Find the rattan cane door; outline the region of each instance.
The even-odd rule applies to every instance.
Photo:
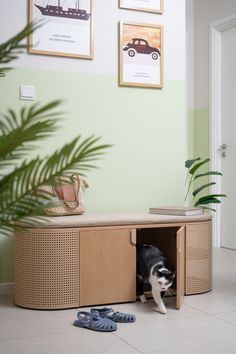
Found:
[[[190,224],[186,226],[186,265],[185,288],[185,295],[196,294],[206,292],[212,290],[212,241],[211,222],[203,222],[205,223]]]

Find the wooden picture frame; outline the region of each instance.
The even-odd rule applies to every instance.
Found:
[[[122,8],[127,9],[140,11],[149,12],[160,14],[164,13],[163,12],[164,4],[164,0],[119,0],[119,7]]]
[[[29,53],[56,56],[79,58],[88,59],[93,59],[93,0],[67,0],[69,1],[56,0],[48,4],[43,0],[29,0],[29,21],[42,22],[42,26],[30,35],[29,40]]]
[[[146,87],[155,88],[163,88],[163,26],[151,24],[128,22],[124,23],[120,21],[120,42],[119,65],[119,85],[124,86]]]

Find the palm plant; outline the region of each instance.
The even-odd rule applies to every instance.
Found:
[[[40,186],[55,183],[59,176],[77,172],[82,175],[87,171],[95,167],[94,161],[102,156],[106,150],[111,145],[99,143],[99,137],[91,136],[85,139],[79,135],[70,142],[59,149],[49,156],[45,157],[37,156],[31,159],[27,159],[28,152],[35,148],[37,141],[47,138],[56,130],[58,121],[62,118],[62,114],[59,109],[61,104],[60,99],[43,105],[35,104],[22,108],[19,113],[9,109],[6,114],[2,114],[0,119],[0,226],[2,234],[8,235],[13,231],[16,226],[17,221],[23,218],[44,215],[45,206],[50,203],[51,195],[37,193]],[[4,43],[0,45],[0,65],[5,65],[18,57],[22,50],[26,48],[26,44],[22,44],[23,40],[36,29],[38,25],[29,24],[18,34]],[[1,76],[5,76],[5,71],[12,69],[7,66],[0,68],[0,72]],[[32,222],[32,218],[28,218],[28,222]]]
[[[0,65],[5,65],[2,67],[0,67],[0,77],[5,76],[5,72],[12,69],[10,66],[4,66],[12,61],[12,60],[17,59],[18,55],[22,53],[27,47],[27,45],[23,43],[22,43],[29,35],[40,27],[41,27],[42,23],[38,21],[39,22],[33,23],[31,23],[25,26],[21,31],[11,38],[5,42],[1,44],[0,45]]]
[[[199,169],[206,166],[210,161],[209,157],[203,160],[199,157],[194,159],[185,161],[185,167],[188,169],[186,181],[187,189],[185,197],[185,201],[189,200],[188,199],[190,194],[192,195],[192,199],[189,204],[190,207],[201,207],[208,210],[215,211],[215,209],[208,206],[210,204],[217,204],[221,203],[220,197],[226,197],[226,194],[208,194],[199,197],[199,193],[209,189],[209,188],[217,183],[214,181],[205,183],[194,189],[193,184],[197,181],[201,181],[203,177],[216,176],[222,176],[222,172],[207,170],[199,173]]]

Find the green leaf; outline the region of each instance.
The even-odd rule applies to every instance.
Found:
[[[37,141],[48,137],[56,130],[58,122],[61,118],[62,113],[55,110],[61,103],[60,99],[43,105],[34,104],[28,108],[23,108],[19,114],[11,110],[9,110],[7,115],[3,115],[0,119],[0,130],[2,134],[0,137],[0,161],[11,160],[16,160],[27,154],[27,152],[32,150]]]
[[[196,206],[208,204],[216,204],[214,203],[218,204],[222,202],[217,198],[220,197],[226,197],[226,195],[224,194],[212,194],[210,195],[209,195],[199,198],[199,200],[194,203],[194,206]]]
[[[205,184],[200,187],[196,189],[192,192],[193,196],[195,196],[200,192],[206,188],[216,184],[216,182],[211,182],[206,184]]]
[[[208,158],[194,165],[189,171],[190,174],[192,175],[203,165],[209,162],[211,160]]]
[[[194,205],[195,207],[208,204],[218,204],[222,202],[219,199],[215,198],[208,198],[210,199],[206,199],[201,201],[200,200],[194,203]]]
[[[210,198],[224,197],[228,197],[224,194],[211,194],[200,198],[199,201],[203,201]]]
[[[188,160],[186,160],[185,163],[185,167],[189,169],[195,162],[201,160],[201,158],[199,157],[194,159]]]
[[[22,41],[27,38],[31,34],[40,27],[41,27],[43,23],[42,21],[37,21],[39,22],[35,22],[27,24],[21,31],[11,38],[5,42],[1,44],[0,45],[0,76],[5,76],[5,72],[10,70],[12,68],[8,67],[1,67],[2,64],[5,64],[10,62],[18,58],[19,54],[21,54],[24,50],[28,48],[28,44],[22,44]]]
[[[222,176],[222,173],[217,171],[211,171],[207,172],[204,173],[200,174],[199,174],[195,176],[194,175],[194,180],[199,179],[197,178],[213,175],[218,175]]]
[[[210,210],[216,212],[216,209],[204,206],[203,207],[204,211],[206,208],[206,210]]]

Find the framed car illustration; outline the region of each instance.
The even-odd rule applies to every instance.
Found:
[[[163,13],[163,1],[165,0],[120,0],[120,8],[122,8],[134,10],[147,12],[151,12],[161,14]]]
[[[126,23],[120,22],[120,38],[119,85],[124,86],[149,87],[154,88],[163,88],[163,27],[158,25],[145,24],[139,23]]]

